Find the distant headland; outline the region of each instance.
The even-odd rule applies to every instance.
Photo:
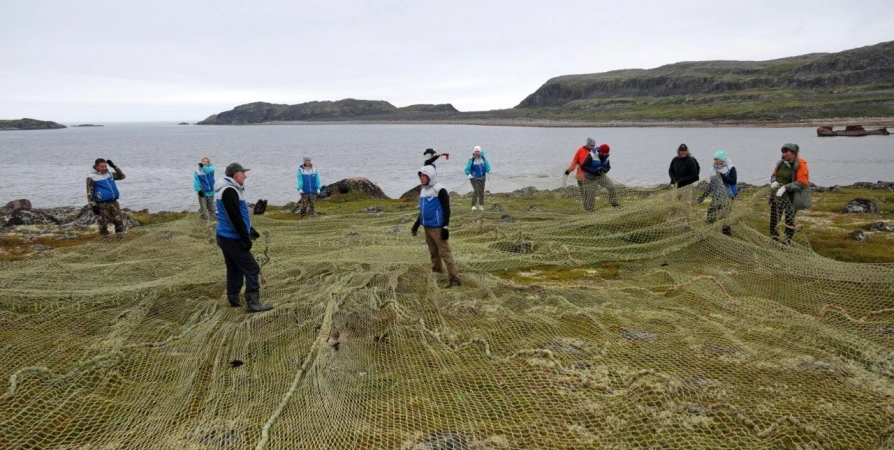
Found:
[[[67,128],[66,126],[52,121],[44,121],[26,118],[15,120],[0,120],[0,131],[17,130],[36,130],[59,129]]]
[[[865,125],[894,126],[894,41],[833,53],[816,53],[765,61],[720,61],[680,62],[651,69],[627,69],[600,73],[558,76],[550,79],[513,108],[487,111],[460,112],[450,104],[397,107],[386,101],[349,99],[334,101],[316,101],[292,105],[255,102],[209,116],[198,125],[217,125],[328,123],[460,123],[486,125],[553,126],[787,126],[851,125],[858,122]]]

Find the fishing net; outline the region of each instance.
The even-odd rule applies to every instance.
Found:
[[[789,247],[767,237],[768,188],[745,189],[736,200],[701,198],[703,186],[681,189],[617,187],[620,207],[613,209],[603,188],[594,189],[595,212],[583,212],[579,187],[553,178],[491,179],[515,192],[487,194],[484,210],[472,211],[468,186],[452,186],[451,244],[463,286],[446,290],[446,278],[432,274],[424,238],[409,234],[417,213],[415,200],[317,201],[318,217],[301,219],[275,208],[251,219],[262,235],[253,250],[262,266],[262,302],[276,306],[270,313],[251,314],[225,306],[224,266],[211,224],[201,223],[197,213],[180,220],[134,229],[122,242],[94,242],[1,266],[0,277],[0,448],[131,449],[298,449],[389,448],[393,449],[650,448],[894,448],[894,266],[835,262],[814,253],[802,232]],[[713,222],[707,221],[710,204],[717,206]]]

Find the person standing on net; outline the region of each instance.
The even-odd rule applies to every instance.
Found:
[[[200,219],[203,221],[216,218],[216,213],[214,197],[215,193],[214,187],[215,181],[215,170],[208,157],[204,157],[198,165],[198,169],[194,173],[194,189],[198,194],[200,209]]]
[[[486,176],[491,170],[490,164],[480,146],[474,146],[472,155],[467,164],[464,172],[469,178],[473,188],[472,205],[471,209],[476,211],[476,203],[480,204],[480,210],[484,210],[484,196]]]
[[[593,147],[580,166],[585,174],[585,178],[582,189],[584,209],[592,212],[595,208],[595,194],[597,187],[602,187],[608,191],[609,200],[612,206],[616,208],[620,206],[618,199],[617,190],[614,184],[606,175],[611,169],[609,158],[610,148],[608,144],[601,144],[598,148]]]
[[[320,192],[322,185],[317,169],[312,164],[311,157],[304,157],[304,163],[299,168],[297,174],[298,191],[301,197],[299,201],[299,214],[303,216],[306,214],[312,217],[316,217],[315,205],[315,201]]]
[[[795,216],[797,211],[809,208],[812,203],[809,186],[809,174],[807,162],[799,156],[799,145],[787,142],[781,149],[781,157],[772,174],[770,188],[775,191],[771,195],[770,233],[773,239],[778,241],[779,237],[778,228],[779,220],[785,214],[785,235],[784,244],[789,245],[795,232]]]
[[[126,178],[125,174],[110,160],[99,158],[94,163],[93,170],[86,179],[87,201],[97,219],[100,237],[108,240],[108,226],[110,222],[114,224],[116,238],[120,239],[124,237],[125,228],[118,199],[120,194],[115,182]]]
[[[670,184],[675,188],[682,188],[698,181],[700,172],[700,167],[696,159],[690,153],[686,144],[681,144],[677,150],[677,155],[672,160],[669,167],[668,172],[670,179]],[[684,190],[677,198],[687,205],[691,202],[691,190]]]
[[[419,215],[411,230],[413,236],[417,235],[420,225],[424,227],[425,238],[429,250],[433,272],[443,274],[445,264],[449,279],[448,288],[461,285],[448,241],[449,237],[450,208],[449,195],[443,185],[435,182],[436,176],[436,168],[430,164],[422,167],[418,173],[421,185],[421,190],[419,200]]]
[[[732,202],[738,194],[737,181],[737,171],[731,160],[728,157],[725,151],[719,150],[714,155],[714,163],[711,168],[712,172],[712,177],[707,191],[699,197],[698,202],[701,203],[709,194],[712,199],[707,212],[707,223],[713,223],[728,216],[732,209]],[[729,225],[723,225],[722,230],[723,234],[727,235],[731,235],[731,229]]]
[[[247,169],[238,163],[232,163],[226,167],[225,176],[215,183],[216,201],[218,223],[216,229],[217,245],[221,248],[227,269],[227,298],[230,306],[236,307],[241,306],[239,298],[240,292],[245,283],[245,310],[250,313],[268,311],[274,307],[260,304],[260,267],[251,252],[253,241],[258,235],[251,226],[248,207],[243,195]]]

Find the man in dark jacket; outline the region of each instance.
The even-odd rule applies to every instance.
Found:
[[[609,158],[610,148],[607,144],[602,144],[598,147],[593,147],[580,166],[583,171],[585,176],[582,187],[584,209],[592,212],[595,208],[595,190],[599,187],[605,188],[608,192],[610,204],[614,207],[619,207],[617,192],[615,185],[606,175],[611,169]]]
[[[216,201],[218,224],[216,228],[217,242],[223,253],[227,270],[227,298],[230,306],[236,307],[241,306],[239,295],[245,280],[246,288],[245,293],[246,311],[250,313],[268,311],[274,307],[260,304],[259,298],[260,282],[259,284],[260,267],[250,251],[253,244],[252,240],[259,235],[251,226],[248,208],[243,195],[247,169],[236,163],[228,165],[225,172],[226,176],[215,183]]]
[[[681,144],[677,151],[678,155],[673,158],[670,164],[668,173],[669,173],[671,184],[678,188],[682,188],[699,180],[700,167],[696,159],[690,155],[688,148],[685,144]]]

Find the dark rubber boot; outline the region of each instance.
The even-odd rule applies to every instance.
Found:
[[[238,293],[234,294],[227,293],[227,299],[229,303],[229,306],[233,307],[237,307],[241,306],[241,304]]]
[[[260,304],[259,297],[259,291],[245,293],[246,307],[246,312],[251,313],[268,311],[273,309],[273,306],[264,305]]]

